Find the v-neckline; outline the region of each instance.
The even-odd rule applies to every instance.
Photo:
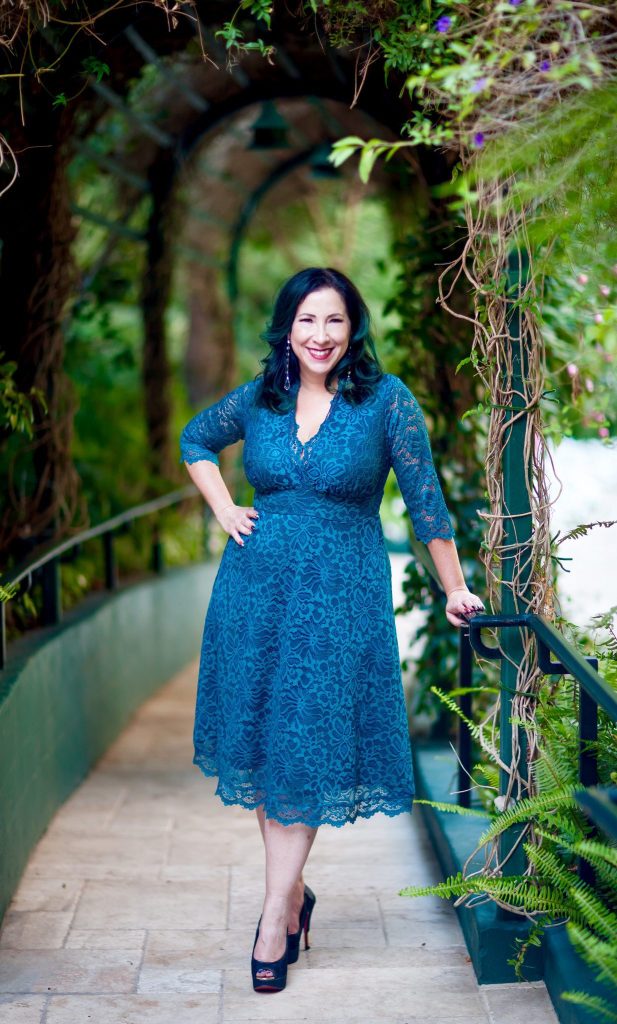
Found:
[[[294,433],[294,437],[297,442],[303,449],[316,440],[330,417],[334,403],[340,393],[338,389],[332,397],[326,415],[319,425],[318,430],[305,441],[300,440],[298,433],[300,429],[297,419],[297,400],[300,387],[298,383],[295,390],[292,410]]]

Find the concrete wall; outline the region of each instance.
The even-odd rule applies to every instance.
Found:
[[[170,571],[161,576],[88,601],[57,626],[37,632],[11,647],[8,666],[0,675],[0,921],[18,883],[30,853],[55,812],[117,736],[137,707],[170,677],[199,653],[204,617],[219,562]]]

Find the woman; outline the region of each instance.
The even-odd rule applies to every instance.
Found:
[[[428,544],[447,597],[446,616],[455,627],[484,606],[465,585],[422,414],[413,395],[397,376],[382,373],[371,336],[368,309],[353,284],[337,270],[309,268],[293,276],[281,289],[265,337],[271,348],[261,373],[194,417],[182,432],[181,451],[190,475],[229,537],[214,584],[204,627],[195,723],[195,762],[207,776],[218,775],[217,793],[225,803],[256,809],[266,849],[266,895],[253,949],[252,974],[255,991],[279,991],[285,986],[288,964],[297,961],[302,931],[306,941],[315,898],[301,876],[319,824],[339,825],[380,812],[392,815],[411,810],[414,791],[409,740],[393,611],[390,568],[379,513],[386,478],[393,467],[418,539]],[[243,437],[243,461],[247,479],[255,489],[253,507],[236,506],[221,476],[216,452]]]

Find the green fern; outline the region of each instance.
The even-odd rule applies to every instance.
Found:
[[[497,837],[513,825],[523,822],[529,822],[535,818],[553,814],[556,809],[562,807],[574,807],[574,793],[578,787],[574,785],[569,785],[560,792],[550,792],[523,799],[517,802],[515,806],[498,815],[490,826],[481,836],[478,841],[479,845],[484,845]]]
[[[573,861],[578,857],[584,858],[594,869],[598,882],[605,886],[609,892],[617,893],[617,849],[597,840],[587,839],[568,841],[565,837],[564,828],[556,828],[560,838],[539,828],[535,830],[536,837],[558,845],[562,854],[567,852]]]
[[[546,879],[563,894],[568,894],[576,882],[576,876],[555,854],[544,847],[535,846],[531,843],[525,843],[524,848],[530,862],[535,868],[538,876]]]
[[[579,991],[568,991],[561,993],[561,998],[569,1002],[583,1007],[612,1024],[617,1021],[617,1014],[611,1007],[608,1002],[600,997],[591,995],[587,993]]]
[[[438,687],[432,686],[430,689],[449,710],[458,717],[466,725],[469,730],[471,735],[479,742],[482,735],[482,731],[479,726],[475,723],[463,713],[457,701]]]
[[[473,774],[483,776],[488,787],[493,789],[498,793],[499,787],[499,770],[495,765],[480,763],[473,766]]]
[[[414,798],[414,804],[429,806],[436,810],[448,813],[452,813],[462,816],[468,816],[481,818],[485,821],[488,816],[485,810],[463,807],[457,804],[446,802],[439,802],[426,799]]]
[[[578,771],[578,728],[579,690],[575,682],[567,677],[540,688],[537,693],[536,720],[539,750],[529,769],[531,794],[496,814],[492,802],[499,789],[500,771],[498,753],[487,742],[488,732],[462,713],[452,694],[431,688],[445,706],[462,721],[482,747],[485,761],[473,767],[472,784],[487,809],[464,809],[455,804],[418,800],[436,811],[488,819],[487,826],[478,841],[477,850],[485,848],[512,827],[526,832],[524,847],[530,869],[524,875],[502,876],[493,857],[483,869],[485,873],[466,878],[460,873],[432,886],[405,888],[401,896],[435,896],[468,906],[490,900],[527,917],[532,924],[528,935],[519,941],[517,954],[511,962],[520,978],[526,954],[533,945],[540,945],[545,928],[559,921],[566,921],[571,943],[608,988],[617,987],[617,903],[617,849],[594,835],[592,827],[573,797],[580,787]],[[609,781],[616,759],[614,724],[600,714],[598,741],[592,746],[597,755],[600,782]],[[572,1002],[576,1002],[617,1024],[617,1014],[612,1011],[607,1000],[574,991],[563,996]],[[594,869],[595,885],[582,881],[576,869],[580,857]],[[598,645],[580,632],[575,641],[598,654]]]
[[[399,895],[412,897],[435,896],[446,899],[479,896],[483,895],[522,910],[526,916],[531,917],[540,914],[549,914],[553,917],[562,917],[563,902],[550,886],[543,885],[537,886],[529,876],[505,876],[499,877],[481,876],[465,877],[459,872],[456,876],[452,876],[445,881],[426,887],[413,886],[401,890]]]
[[[577,887],[571,891],[571,898],[578,907],[580,918],[593,930],[610,939],[617,935],[617,914],[613,913],[594,893],[589,887]]]
[[[617,988],[617,947],[614,941],[607,941],[600,939],[587,929],[579,926],[575,923],[569,923],[567,929],[568,935],[573,945],[585,961],[597,971],[599,981],[607,981]]]
[[[572,848],[574,853],[587,859],[594,867],[598,868],[601,864],[608,865],[610,868],[617,869],[617,848],[595,840],[590,839],[586,839],[579,842]],[[612,874],[610,883],[615,885],[615,891],[617,891],[617,875]]]
[[[559,544],[569,540],[577,539],[588,534],[594,527],[610,528],[615,525],[617,525],[617,521],[595,521],[595,522],[584,524],[579,524],[567,533],[562,536],[557,535],[554,539],[555,544]]]

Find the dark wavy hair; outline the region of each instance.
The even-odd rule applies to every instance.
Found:
[[[260,375],[262,383],[257,403],[277,412],[286,412],[293,404],[292,394],[284,389],[286,354],[286,344],[298,307],[310,293],[330,287],[338,292],[344,301],[351,326],[349,346],[341,358],[326,375],[325,387],[334,394],[336,389],[332,386],[334,377],[338,376],[343,397],[351,404],[359,404],[373,393],[384,372],[378,358],[371,332],[370,313],[356,286],[341,272],[332,268],[311,268],[300,271],[288,279],[279,290],[275,301],[272,318],[261,336],[270,346],[270,353],[260,361],[264,368]],[[299,378],[299,361],[291,348],[289,364],[289,375],[292,386]],[[351,367],[351,375],[348,382],[347,375]]]

